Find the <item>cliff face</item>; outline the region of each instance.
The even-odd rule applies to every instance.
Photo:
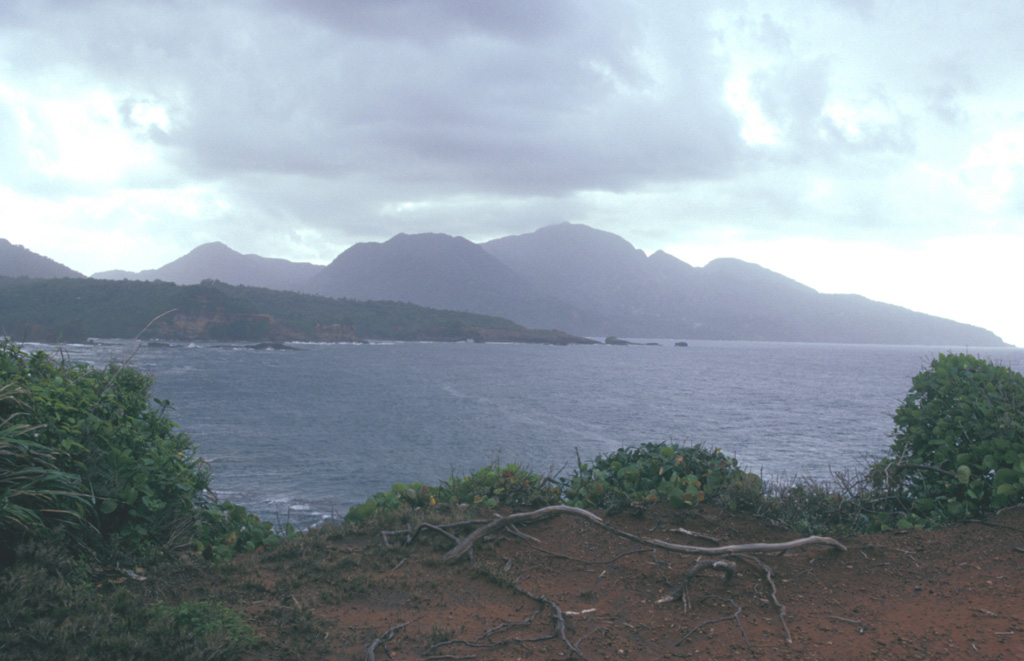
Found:
[[[194,312],[179,312],[159,319],[144,333],[145,337],[179,340],[239,340],[284,341],[302,339],[298,332],[277,322],[272,315],[260,314],[226,313],[223,308],[218,307]]]

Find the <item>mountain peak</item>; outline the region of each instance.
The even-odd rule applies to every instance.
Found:
[[[49,258],[38,254],[20,245],[16,245],[5,239],[0,239],[0,276],[13,277],[48,278],[84,278],[84,275]]]

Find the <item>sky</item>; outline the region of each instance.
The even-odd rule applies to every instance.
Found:
[[[84,273],[158,268],[206,242],[221,241],[240,252],[325,264],[356,242],[386,240],[397,233],[442,232],[480,242],[569,220],[616,233],[647,253],[662,249],[697,267],[717,257],[735,257],[772,269],[825,293],[852,293],[991,329],[1008,342],[1024,347],[1024,308],[1016,292],[1024,276],[1024,7],[1020,0],[618,1],[230,0],[4,0],[0,5],[0,236]]]

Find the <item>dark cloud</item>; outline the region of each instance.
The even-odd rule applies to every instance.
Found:
[[[730,172],[741,148],[733,115],[723,103],[719,67],[706,53],[708,37],[698,16],[683,16],[668,61],[648,63],[637,47],[648,27],[636,16],[616,25],[589,20],[586,7],[544,2],[521,10],[519,22],[506,20],[509,9],[481,11],[477,3],[454,3],[453,9],[425,12],[421,3],[346,3],[292,7],[288,22],[262,15],[243,27],[245,36],[220,39],[218,55],[188,84],[185,120],[168,133],[184,167],[213,173],[276,172],[335,178],[369,174],[415,196],[422,187],[442,192],[467,191],[557,195],[595,188],[623,190],[649,180],[714,176]]]
[[[745,9],[741,4],[546,0],[515,2],[384,0],[131,3],[120,0],[80,2],[15,2],[2,5],[0,56],[16,84],[101,90],[115,98],[116,119],[135,141],[151,146],[163,169],[123,180],[123,187],[205,186],[231,209],[215,221],[250,218],[266,227],[307,225],[339,237],[368,235],[384,226],[405,231],[525,231],[556,220],[587,221],[623,212],[601,210],[594,195],[657,194],[686,201],[686,213],[723,225],[825,232],[821,217],[840,227],[859,227],[886,212],[883,204],[859,204],[855,196],[877,197],[860,178],[888,178],[936,127],[971,124],[973,94],[1009,77],[1001,53],[974,53],[947,14],[965,15],[965,34],[986,38],[1017,59],[1021,49],[1006,27],[1023,13],[1011,3],[994,3],[991,11],[973,11],[968,4],[928,11],[930,5],[841,2],[809,6],[779,1]],[[725,98],[734,62],[747,65],[750,98],[778,138],[752,147],[742,139],[743,117]],[[831,210],[808,193],[820,178],[847,183],[840,210]],[[836,104],[851,106],[857,115],[847,121],[836,114]],[[951,43],[949,49],[930,46],[929,39]],[[914,104],[930,109],[927,122]],[[643,222],[670,222],[642,214]]]

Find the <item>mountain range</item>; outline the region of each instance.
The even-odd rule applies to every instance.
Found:
[[[508,318],[527,327],[556,329],[577,335],[652,338],[750,340],[969,346],[1005,346],[999,338],[988,330],[850,294],[824,294],[773,271],[736,259],[718,259],[696,268],[660,250],[648,255],[617,235],[579,224],[564,223],[479,244],[444,234],[399,234],[384,242],[358,243],[340,254],[326,266],[240,254],[220,243],[206,244],[162,267],[138,273],[108,271],[94,274],[92,278],[161,280],[190,285],[206,280],[360,300],[388,300]],[[0,274],[10,274],[0,261]]]
[[[0,277],[57,278],[82,278],[87,277],[49,258],[35,253],[22,246],[12,244],[5,239],[0,238]]]

